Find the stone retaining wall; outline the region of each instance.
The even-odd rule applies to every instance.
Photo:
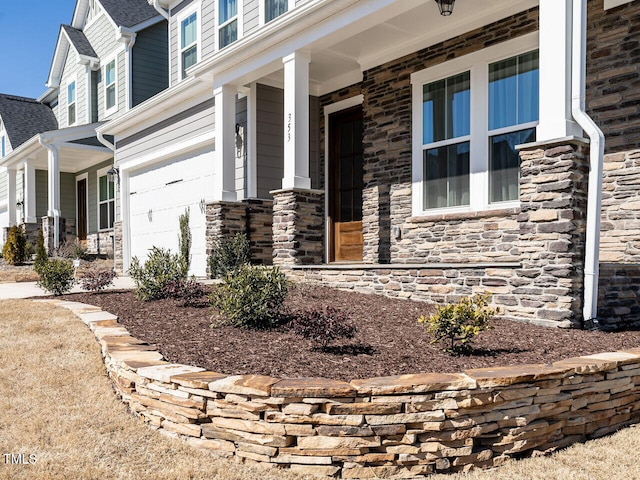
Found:
[[[257,375],[225,375],[186,365],[167,363],[154,348],[131,336],[115,316],[90,306],[73,302],[52,301],[59,306],[69,308],[87,324],[100,342],[107,371],[123,401],[148,424],[164,433],[224,457],[269,468],[285,468],[303,473],[342,478],[422,478],[432,473],[502,465],[506,460],[539,451],[545,452],[613,432],[640,419],[640,349],[579,357],[550,364],[471,370],[456,374],[411,374],[341,382],[324,379],[280,379]]]

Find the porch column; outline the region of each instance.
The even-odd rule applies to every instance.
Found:
[[[26,159],[24,166],[25,187],[24,198],[24,207],[25,223],[37,223],[36,212],[36,177],[34,161],[33,159]]]
[[[47,145],[48,153],[48,209],[47,213],[48,217],[52,217],[54,221],[53,244],[54,249],[60,246],[60,187],[59,152],[57,146],[51,144]]]
[[[282,189],[311,189],[309,161],[309,73],[310,55],[305,52],[297,51],[283,58],[284,68],[284,173]]]
[[[9,217],[9,225],[11,226],[16,225],[17,221],[16,208],[17,197],[16,196],[16,185],[17,169],[9,167],[7,169],[7,177],[8,181],[7,186],[8,190],[8,194],[7,201],[8,199],[7,209]]]
[[[215,161],[216,169],[213,201],[238,201],[235,187],[235,128],[236,120],[235,116],[236,88],[230,85],[224,85],[214,89],[215,105]]]
[[[583,135],[582,130],[572,118],[571,109],[571,96],[572,0],[540,0],[539,11],[539,20],[540,24],[539,33],[539,59],[540,99],[539,124],[537,128],[537,142],[561,138],[573,135],[579,137]]]

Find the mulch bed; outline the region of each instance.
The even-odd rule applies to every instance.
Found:
[[[356,338],[337,343],[324,351],[314,347],[305,339],[282,328],[268,331],[244,330],[232,327],[211,327],[213,311],[210,307],[183,307],[180,302],[171,299],[147,302],[138,301],[132,292],[87,293],[67,295],[65,299],[92,304],[116,315],[131,334],[156,346],[168,361],[192,365],[227,374],[259,374],[277,377],[323,377],[341,380],[423,372],[458,372],[464,369],[534,363],[548,363],[565,358],[628,348],[640,347],[640,331],[610,333],[590,331],[553,329],[498,319],[493,322],[494,329],[481,333],[474,343],[475,353],[469,356],[453,356],[443,352],[441,345],[430,343],[431,338],[415,320],[422,314],[429,313],[431,308],[426,303],[341,291],[325,287],[300,286],[292,289],[287,300],[287,307],[293,312],[330,306],[348,313],[359,329]]]

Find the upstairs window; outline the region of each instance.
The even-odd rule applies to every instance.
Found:
[[[265,4],[265,24],[280,16],[288,11],[288,6],[289,0],[264,0]]]
[[[67,88],[67,102],[68,124],[70,126],[76,124],[76,82],[74,81],[69,84]]]
[[[117,75],[116,58],[106,64],[105,69],[105,109],[107,115],[117,110]]]
[[[198,59],[198,38],[197,13],[194,12],[180,22],[180,30],[181,34],[180,45],[181,71],[181,78],[183,79],[187,77],[186,70],[197,63]]]
[[[99,230],[106,230],[113,228],[115,213],[115,195],[114,182],[110,180],[107,174],[101,175],[102,172],[99,172],[98,177],[99,200],[98,205]]]
[[[221,49],[234,42],[238,39],[238,4],[237,0],[219,0],[218,16],[219,34],[219,48]]]
[[[0,137],[0,158],[4,158],[6,155],[5,136],[3,135],[1,136]]]

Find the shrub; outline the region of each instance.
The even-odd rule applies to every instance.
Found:
[[[210,273],[212,278],[221,278],[245,265],[249,264],[251,256],[250,244],[245,233],[239,233],[230,239],[215,239],[212,249],[212,252],[208,259]]]
[[[217,309],[221,316],[218,323],[247,328],[268,328],[277,325],[280,319],[280,314],[287,291],[287,283],[285,275],[276,267],[266,267],[245,265],[235,272],[227,274],[222,283],[212,292],[212,305]]]
[[[489,295],[476,295],[472,297],[466,297],[456,304],[450,304],[437,308],[436,313],[428,317],[423,315],[418,319],[418,323],[425,325],[428,331],[434,338],[431,343],[442,341],[447,342],[448,346],[443,350],[450,353],[470,353],[472,340],[483,331],[492,328],[490,321],[499,311],[488,307]]]
[[[137,257],[133,257],[129,270],[129,274],[136,284],[136,296],[140,299],[144,301],[166,298],[165,286],[172,281],[180,282],[185,279],[181,262],[180,256],[172,254],[170,250],[157,247],[152,247],[145,263],[141,265]]]
[[[13,265],[18,265],[24,263],[27,258],[26,244],[27,244],[26,236],[21,226],[15,226],[10,227],[7,238],[2,251],[2,256],[6,263]]]
[[[80,283],[82,288],[82,289],[93,292],[98,292],[113,284],[113,280],[117,277],[117,273],[113,270],[103,269],[101,270],[95,270],[86,272]]]
[[[46,249],[44,243],[44,237],[42,229],[39,229],[37,238],[35,255],[34,266],[35,271],[38,272],[41,266],[48,261],[48,257]]]
[[[55,252],[55,256],[63,258],[72,259],[78,259],[82,260],[87,258],[87,248],[76,238],[74,242],[66,243],[61,244]]]
[[[312,310],[299,314],[295,315],[289,326],[292,332],[305,338],[324,349],[332,342],[340,338],[351,338],[355,337],[357,330],[356,326],[352,323],[348,315],[332,307],[328,307],[323,310]]]
[[[61,259],[51,259],[41,265],[38,273],[39,277],[38,286],[44,290],[58,296],[70,291],[75,283],[74,274],[74,268],[71,262]]]
[[[190,249],[191,251],[192,238],[189,226],[189,220],[190,212],[188,207],[184,214],[179,216],[179,224],[180,234],[178,238],[178,248],[181,260],[181,266],[183,270],[183,274],[186,278],[190,267],[191,259]]]
[[[174,280],[167,282],[164,288],[165,297],[181,300],[183,306],[199,306],[205,303],[201,300],[207,295],[207,289],[193,278],[185,281],[184,280],[176,281]]]

